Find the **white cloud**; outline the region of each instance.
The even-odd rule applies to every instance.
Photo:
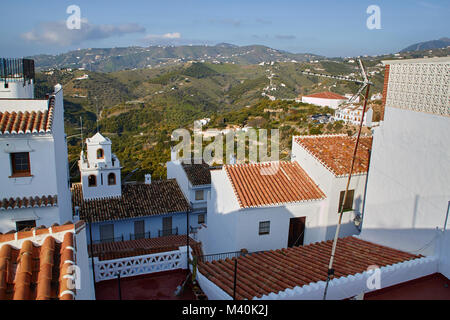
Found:
[[[40,24],[34,29],[28,32],[21,34],[22,39],[29,41],[65,46],[79,44],[88,40],[98,40],[116,36],[120,36],[131,33],[140,33],[145,32],[145,28],[135,23],[116,25],[94,25],[89,23],[86,19],[82,19],[80,29],[68,29],[65,21],[44,22]]]
[[[177,32],[172,32],[174,33],[167,33],[159,35],[157,34],[150,34],[145,36],[144,39],[145,40],[163,40],[180,39],[181,37],[181,33]]]

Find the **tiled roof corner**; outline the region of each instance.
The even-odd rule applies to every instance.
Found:
[[[348,176],[350,170],[356,138],[343,134],[327,134],[323,135],[294,136],[293,141],[303,148],[307,152],[333,174],[338,177]],[[372,136],[362,136],[359,143],[356,160],[353,170],[353,174],[366,174],[368,170],[370,157],[370,153],[372,146]]]
[[[70,288],[68,279],[72,276],[71,266],[75,263],[74,233],[75,229],[74,224],[66,224],[61,226],[55,225],[49,228],[36,228],[11,234],[0,235],[0,300],[47,300],[51,299],[72,300],[75,295],[74,289]]]
[[[272,162],[252,164],[245,164],[225,165],[224,169],[232,185],[235,194],[241,208],[251,208],[263,206],[280,205],[291,203],[310,201],[324,199],[325,195],[322,191],[300,166],[297,162],[292,162],[281,161],[277,162]]]

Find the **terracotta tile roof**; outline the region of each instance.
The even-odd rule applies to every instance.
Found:
[[[34,228],[30,230],[14,233],[0,234],[0,300],[47,300],[51,299],[72,300],[75,294],[75,290],[67,288],[69,283],[66,277],[70,276],[69,267],[76,263],[74,253],[74,232],[83,222],[75,224],[68,224],[60,226],[55,225],[50,228]]]
[[[250,299],[271,293],[277,293],[286,289],[326,280],[329,260],[331,252],[332,240],[303,246],[260,252],[238,257],[237,287],[236,292],[237,299]],[[334,262],[335,278],[352,275],[366,271],[369,266],[374,265],[381,267],[419,258],[423,256],[410,254],[353,237],[339,238]],[[200,262],[198,267],[199,272],[231,296],[233,295],[234,263],[235,258],[210,262]]]
[[[99,257],[99,260],[108,260],[134,256],[145,255],[153,253],[163,252],[176,250],[181,246],[186,246],[186,235],[171,235],[156,238],[142,239],[117,242],[94,244],[92,246],[92,250],[95,256]],[[190,245],[194,252],[201,255],[201,244],[190,237]],[[91,245],[88,246],[89,254],[91,255]]]
[[[189,204],[184,196],[175,179],[152,181],[152,184],[127,184],[122,187],[122,196],[115,198],[106,198],[86,200],[83,199],[82,188],[81,184],[75,184],[72,188],[72,197],[73,211],[77,205],[79,207],[80,219],[86,220],[90,218],[92,222],[109,221],[138,217],[182,212],[186,212],[189,208]]]
[[[203,185],[207,185],[211,184],[211,181],[210,166],[204,162],[200,164],[191,163],[191,164],[183,162],[182,165],[185,172],[189,180],[193,186]]]
[[[343,134],[341,135],[325,135],[303,136],[298,136],[294,137],[294,141],[300,145],[330,171],[337,176],[341,176],[348,175],[351,165],[356,138]],[[370,153],[372,146],[372,137],[361,137],[357,152],[357,156],[352,174],[367,173],[369,165]]]
[[[27,208],[40,207],[57,206],[58,202],[57,201],[57,195],[49,196],[43,196],[39,197],[37,196],[33,197],[13,198],[8,198],[10,199],[5,198],[2,200],[0,200],[0,210],[18,209]]]
[[[4,112],[0,112],[0,135],[17,134],[31,134],[50,133],[52,130],[52,126],[54,111],[54,99],[50,99],[48,110],[42,111],[41,110],[35,111],[18,112],[14,111],[10,112],[6,111]]]
[[[331,92],[319,92],[321,93],[317,93],[309,95],[304,96],[304,97],[308,97],[326,99],[334,99],[343,100],[347,100],[347,98],[338,94]]]
[[[251,164],[247,164],[225,165],[224,167],[233,187],[235,193],[241,208],[245,208],[269,205],[279,205],[285,203],[323,199],[325,196],[322,191],[300,166],[297,162],[291,162],[282,161],[278,162]]]

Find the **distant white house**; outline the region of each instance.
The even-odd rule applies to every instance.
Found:
[[[347,97],[331,92],[321,92],[313,94],[309,95],[303,96],[301,98],[301,102],[306,103],[312,104],[325,107],[329,107],[333,109],[337,109],[340,104],[347,101],[348,99]],[[296,99],[296,102],[300,102],[300,97]]]
[[[374,101],[375,100],[381,100],[382,98],[382,94],[380,93],[375,93],[377,94],[373,94],[370,99],[370,100]]]
[[[55,85],[53,93],[49,93],[45,98],[34,98],[34,64],[32,60],[22,59],[11,59],[9,64],[1,67],[19,70],[10,70],[14,77],[0,78],[0,232],[4,233],[13,230],[20,230],[24,228],[45,225],[49,226],[55,223],[62,224],[72,219],[72,210],[69,183],[68,155],[64,127],[64,121],[63,90],[61,85]]]
[[[355,125],[359,125],[361,121],[363,110],[363,106],[350,104],[351,105],[347,105],[341,106],[335,111],[335,115],[333,116],[333,120],[338,121],[344,121],[345,123],[349,123]],[[363,126],[371,127],[372,125],[373,112],[372,108],[368,107],[364,115]]]
[[[74,80],[84,80],[89,78],[89,75],[87,74],[82,75],[84,76],[78,77]]]

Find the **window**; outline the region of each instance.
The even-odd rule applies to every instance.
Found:
[[[110,242],[114,241],[114,225],[112,224],[107,224],[103,225],[100,225],[100,240],[103,242]]]
[[[16,231],[20,231],[24,229],[31,228],[37,227],[36,226],[36,221],[34,220],[28,220],[26,221],[17,221],[16,224]]]
[[[134,239],[140,239],[145,238],[145,224],[144,220],[137,220],[139,221],[134,221]]]
[[[114,173],[109,173],[108,176],[108,185],[115,185],[116,183],[116,177]]]
[[[195,193],[195,200],[204,200],[204,191],[202,190],[196,190]]]
[[[101,148],[97,150],[97,159],[103,159],[104,157],[104,153],[103,148],[102,150]]]
[[[259,235],[265,235],[270,233],[270,221],[262,221],[264,222],[259,222]]]
[[[198,217],[198,224],[202,224],[205,223],[205,215],[203,214],[199,214]]]
[[[89,175],[88,180],[88,186],[91,187],[95,187],[97,184],[96,180],[96,176],[94,175]]]
[[[22,152],[18,153],[10,153],[12,172],[12,176],[31,176],[30,167],[29,153],[27,152]]]
[[[354,190],[348,190],[348,192],[346,200],[344,204],[344,210],[342,211],[349,211],[353,210],[353,204],[354,194]],[[346,191],[341,191],[340,194],[340,198],[339,203],[338,212],[340,212],[344,196],[345,192]]]

